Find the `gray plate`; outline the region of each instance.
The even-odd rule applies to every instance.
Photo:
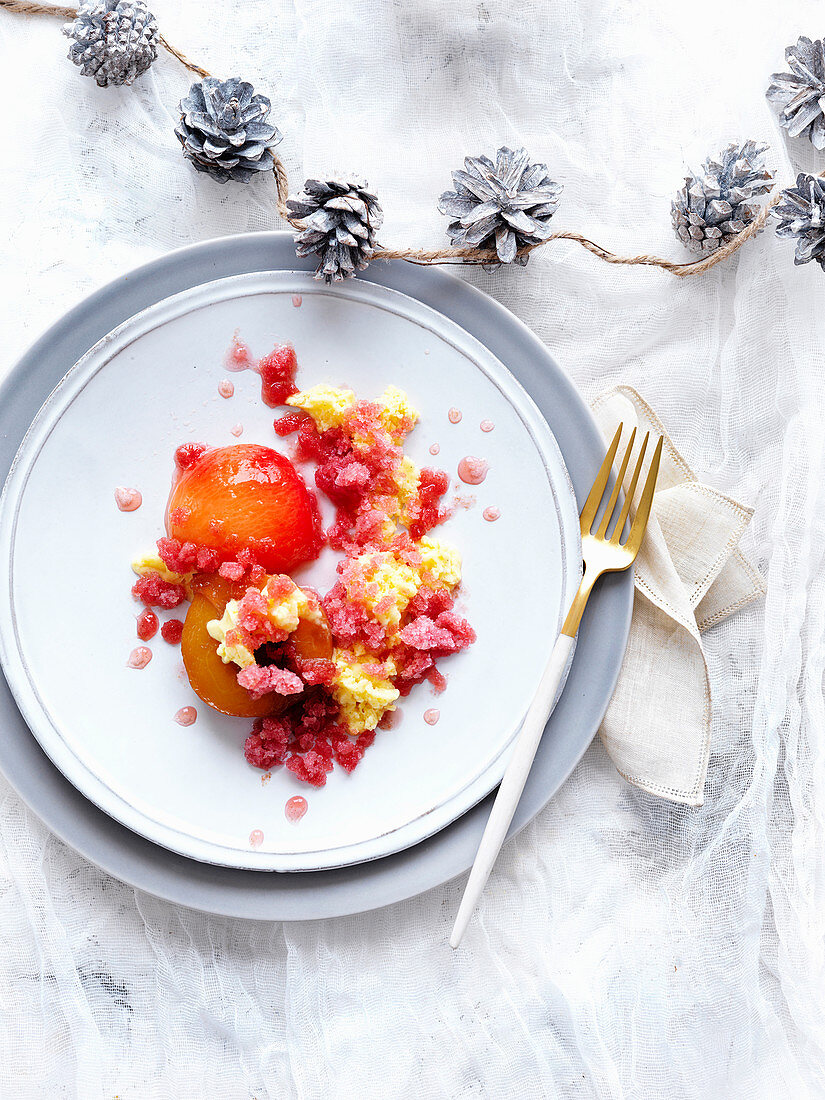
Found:
[[[122,827],[86,800],[48,760],[22,719],[4,681],[0,680],[0,710],[5,720],[0,746],[0,768],[30,807],[64,841],[112,875],[154,895],[201,910],[233,916],[277,920],[315,919],[370,910],[408,898],[461,874],[471,865],[489,809],[489,798],[429,840],[396,854],[369,863],[336,870],[275,875],[216,867],[173,854]],[[260,233],[209,241],[171,254],[117,280],[88,298],[48,331],[17,364],[0,391],[0,476],[4,479],[28,425],[55,384],[93,344],[127,318],[171,294],[221,277],[253,271],[304,269],[312,266],[296,259],[289,234]],[[580,502],[586,494],[605,451],[601,437],[580,396],[538,339],[503,307],[471,287],[440,270],[395,262],[371,265],[368,279],[412,296],[440,311],[484,343],[527,388],[554,431]],[[580,759],[596,731],[613,690],[623,656],[632,607],[632,577],[629,573],[608,577],[594,595],[584,620],[567,686],[548,726],[510,832],[517,832],[543,808]]]

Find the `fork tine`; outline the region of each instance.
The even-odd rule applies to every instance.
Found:
[[[620,540],[635,493],[638,480],[642,468],[650,433],[648,431],[644,438],[628,491],[610,541],[611,545],[616,546],[620,544]]]
[[[629,460],[632,452],[636,434],[636,428],[634,427],[620,466],[619,472],[615,480],[614,485],[601,521],[596,534],[596,538],[602,539],[604,538],[620,492]]]
[[[655,449],[642,494],[625,548],[635,557],[639,549],[644,536],[652,504],[659,467],[663,441],[661,436]]]
[[[581,528],[582,534],[588,533],[594,520],[606,485],[608,480],[623,429],[621,422],[611,443],[581,512]]]

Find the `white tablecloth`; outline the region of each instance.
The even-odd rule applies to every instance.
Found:
[[[320,923],[265,925],[211,918],[158,902],[107,877],[52,837],[0,781],[0,1095],[11,1097],[328,1098],[463,1097],[680,1098],[822,1096],[825,1065],[822,992],[825,975],[825,707],[823,703],[825,604],[824,274],[816,265],[794,268],[791,246],[769,232],[703,278],[681,281],[655,270],[610,268],[571,243],[552,245],[522,269],[464,275],[506,304],[545,340],[588,397],[618,380],[632,384],[653,404],[697,476],[757,508],[745,549],[769,578],[768,598],[706,635],[715,702],[713,748],[704,808],[675,807],[627,786],[596,742],[551,806],[503,853],[461,953],[445,945],[459,883],[372,915]],[[787,42],[825,30],[814,2],[663,4],[659,1],[413,0],[156,1],[154,8],[167,38],[219,75],[243,75],[271,97],[291,178],[352,167],[366,174],[386,206],[385,242],[434,246],[445,239],[435,201],[464,155],[522,143],[566,186],[556,222],[618,250],[683,255],[670,227],[669,204],[687,161],[698,161],[731,139],[767,138],[783,178],[818,160],[798,141],[789,152],[762,94]],[[68,63],[59,21],[0,13],[4,164],[0,210],[2,371],[49,324],[92,289],[145,260],[200,238],[277,226],[269,180],[224,189],[185,165],[171,128],[189,76],[167,54],[131,89],[99,89]]]

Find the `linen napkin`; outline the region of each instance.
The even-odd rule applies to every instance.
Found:
[[[628,484],[641,440],[649,429],[652,441],[660,434],[664,440],[659,476],[646,536],[636,560],[634,605],[628,645],[617,685],[600,730],[602,742],[621,775],[631,783],[671,801],[692,806],[702,805],[710,749],[711,699],[709,675],[700,635],[766,592],[764,582],[736,545],[754,512],[698,480],[672,443],[657,416],[634,389],[621,385],[599,396],[591,408],[607,441],[612,438],[620,421],[625,425],[622,445],[636,426],[638,438],[625,480]]]

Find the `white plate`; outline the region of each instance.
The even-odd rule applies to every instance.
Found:
[[[525,392],[489,351],[455,324],[413,299],[368,282],[329,291],[298,273],[276,272],[234,277],[194,288],[145,310],[104,338],[74,367],[46,402],[22,444],[0,503],[0,580],[9,594],[11,614],[0,621],[0,657],[21,711],[49,757],[89,799],[134,831],[190,858],[229,866],[265,870],[316,870],[378,858],[419,842],[464,813],[499,782],[511,742],[553,643],[562,613],[577,584],[580,562],[576,505],[560,453],[546,424]],[[459,459],[469,453],[487,459],[491,469],[483,485],[458,491],[477,500],[437,532],[463,552],[465,609],[479,636],[471,649],[442,663],[450,685],[436,700],[424,684],[402,703],[403,720],[394,730],[382,731],[353,776],[336,767],[322,791],[306,787],[281,768],[266,782],[244,762],[242,747],[249,723],[219,716],[194,697],[180,671],[180,652],[156,638],[152,663],[140,672],[124,664],[136,640],[129,560],[160,534],[174,447],[184,439],[232,444],[231,426],[244,424],[243,440],[278,446],[253,373],[234,374],[235,396],[225,401],[217,392],[227,350],[236,329],[257,355],[290,341],[299,355],[299,384],[345,383],[362,395],[377,395],[389,382],[405,388],[423,415],[406,448],[418,465],[436,464],[455,474]],[[300,577],[325,589],[334,577],[334,555],[328,552]],[[143,494],[143,508],[120,514],[112,497],[116,485],[136,486]],[[283,804],[300,792],[310,808],[298,826],[286,821]],[[183,729],[172,718],[184,704],[198,707],[198,722]],[[423,710],[437,705],[442,715],[435,727],[423,722]],[[502,518],[491,524],[481,517],[485,506],[498,506]],[[256,828],[265,834],[259,849],[248,842]],[[463,411],[458,426],[447,419],[451,406]],[[487,418],[496,424],[488,434],[478,427]],[[442,448],[436,459],[428,451],[434,441]]]

